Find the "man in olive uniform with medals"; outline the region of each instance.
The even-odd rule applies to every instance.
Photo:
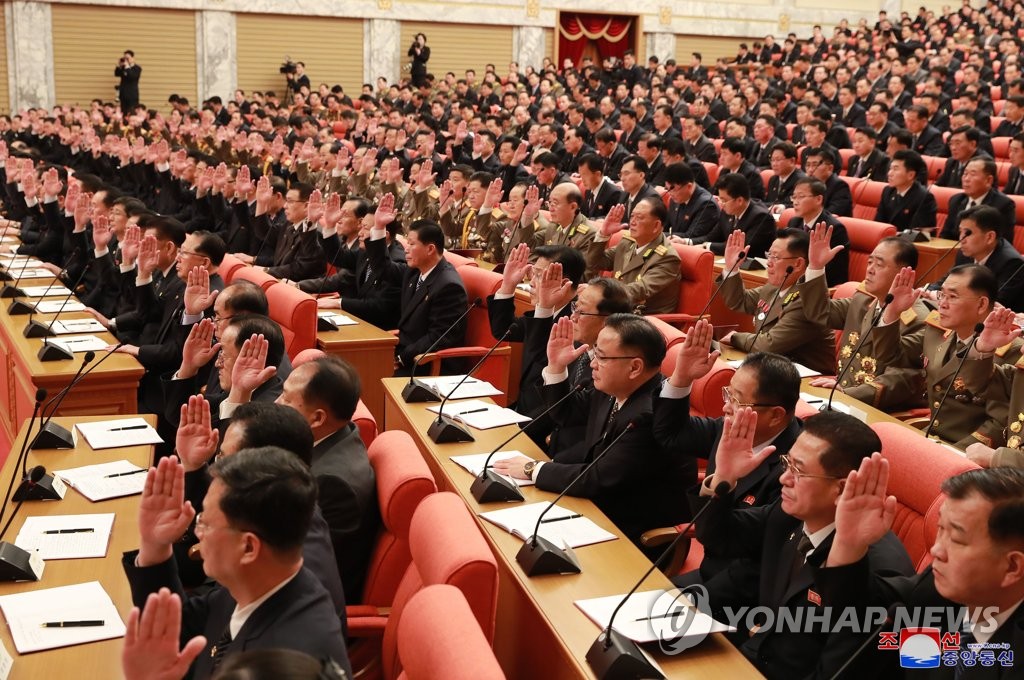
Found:
[[[720,281],[722,296],[727,306],[736,311],[754,315],[755,333],[729,332],[721,341],[745,352],[770,352],[783,355],[817,372],[826,373],[831,372],[835,359],[834,332],[806,314],[798,283],[807,268],[808,260],[809,235],[801,230],[788,229],[780,231],[768,251],[767,284],[745,291],[741,278],[735,268],[741,252],[745,252],[745,233],[737,229],[729,235],[725,248],[724,272],[734,272]]]
[[[517,184],[510,190],[508,201],[500,202],[503,189],[502,179],[495,179],[488,188],[484,203],[476,219],[475,230],[485,244],[482,259],[488,262],[497,263],[505,262],[509,254],[521,243],[529,245],[533,244],[536,231],[536,219],[526,221],[525,214],[529,211],[535,215],[539,211],[540,203],[539,192],[536,186],[528,186],[525,182]]]
[[[830,329],[843,330],[835,377],[821,377],[811,380],[812,385],[828,389],[836,385],[839,374],[843,374],[838,389],[848,395],[883,410],[901,410],[923,405],[923,386],[915,372],[903,370],[909,366],[902,349],[910,349],[920,342],[929,308],[917,300],[912,307],[900,315],[900,345],[890,345],[890,355],[880,354],[872,336],[874,323],[878,321],[880,306],[898,274],[903,270],[912,279],[917,262],[917,250],[909,241],[895,237],[883,239],[874,249],[869,257],[864,280],[851,296],[830,299],[823,271],[833,251],[826,236],[830,228],[820,223],[812,232],[809,253],[810,262],[803,287],[805,313]]]
[[[621,220],[626,208],[621,204],[613,207],[607,216],[600,231],[596,234],[586,253],[588,269],[600,270],[611,269],[615,278],[626,284],[634,305],[642,308],[645,315],[676,312],[679,296],[680,260],[677,251],[668,241],[663,230],[668,211],[660,198],[644,198],[636,205],[629,221],[629,230],[614,247],[606,249],[608,239],[623,228]]]
[[[576,185],[571,183],[562,183],[552,188],[548,201],[550,219],[538,214],[532,204],[528,204],[523,217],[524,221],[531,224],[536,218],[538,230],[534,239],[534,245],[566,245],[585,252],[594,237],[596,229],[579,210],[582,199],[582,194]],[[595,275],[589,268],[584,278],[588,279]]]
[[[939,308],[925,319],[926,327],[920,343],[911,351],[919,357],[913,364],[925,381],[926,397],[934,419],[931,432],[963,449],[978,441],[994,449],[1004,443],[1003,432],[1007,418],[1007,404],[1000,396],[992,362],[967,356],[958,375],[954,377],[978,323],[982,323],[992,309],[997,290],[995,277],[989,269],[976,263],[954,267],[946,278],[939,294]],[[885,310],[874,339],[880,353],[889,351],[900,342],[898,321],[902,313],[911,308],[921,292],[914,289],[913,275],[906,277],[901,271],[892,287],[894,300]],[[950,395],[942,401],[948,387]]]

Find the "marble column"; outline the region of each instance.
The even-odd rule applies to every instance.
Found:
[[[5,16],[8,39],[8,83],[10,99],[13,111],[28,107],[51,107],[55,101],[51,8],[48,3],[17,1],[5,4]]]
[[[196,13],[197,84],[200,100],[204,100],[216,95],[221,97],[227,103],[232,97],[237,85],[237,49],[235,16],[233,12],[204,10]]]
[[[405,46],[400,45],[401,29],[398,21],[387,19],[366,19],[364,25],[363,83],[375,83],[378,77],[383,76],[391,83],[396,82],[401,75],[402,57],[405,53]]]
[[[540,71],[546,52],[544,29],[540,27],[528,26],[514,26],[512,35],[513,53],[513,59],[519,63],[521,73],[526,66],[532,66],[535,70]]]
[[[885,10],[890,20],[896,25],[901,11],[902,11],[902,3],[898,0],[881,0],[879,10]]]
[[[676,39],[674,33],[648,33],[646,36],[646,54],[642,55],[637,55],[637,62],[646,66],[647,58],[653,55],[657,55],[661,63],[670,58],[674,58],[679,59],[678,55],[674,54],[676,43]]]

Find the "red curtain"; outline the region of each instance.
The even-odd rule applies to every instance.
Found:
[[[563,62],[567,57],[578,67],[585,52],[596,51],[601,59],[611,56],[621,58],[624,51],[634,47],[635,17],[602,15],[568,12],[561,12],[558,33],[559,49],[559,61]]]

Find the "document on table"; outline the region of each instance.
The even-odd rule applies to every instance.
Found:
[[[66,297],[72,292],[60,284],[50,286],[33,286],[21,287],[26,297],[34,298],[51,297]]]
[[[95,450],[163,443],[162,439],[155,429],[148,424],[144,418],[136,417],[76,424],[77,428],[86,439],[90,446]]]
[[[9,269],[17,269],[29,267],[41,267],[44,263],[39,259],[28,256],[6,256],[0,259],[0,266]]]
[[[83,336],[65,337],[61,337],[58,339],[47,339],[46,343],[57,345],[63,347],[73,353],[77,353],[91,351],[97,351],[105,349],[110,343],[94,335],[81,335]]]
[[[530,421],[532,419],[509,409],[493,404],[477,400],[469,400],[453,403],[449,402],[444,405],[443,414],[474,428],[484,430],[522,422]],[[441,411],[441,406],[430,406],[427,410],[437,414]]]
[[[49,329],[58,335],[64,335],[77,333],[102,332],[107,329],[96,319],[75,319],[73,320],[57,320],[50,323]]]
[[[105,557],[114,519],[114,513],[98,514],[43,516],[28,517],[15,540],[15,545],[30,552],[36,552],[45,560],[89,558]]]
[[[0,596],[0,607],[9,626],[16,650],[21,654],[122,637],[125,633],[125,626],[109,595],[98,581]],[[79,624],[65,627],[44,625],[73,622]]]
[[[36,312],[45,314],[49,313],[68,312],[84,311],[87,307],[78,300],[45,300],[36,304]]]
[[[418,379],[442,398],[446,396],[452,400],[468,399],[501,395],[501,391],[488,382],[471,377],[467,378],[465,382],[456,389],[457,384],[466,376],[462,375],[449,376],[429,377]]]
[[[589,519],[567,509],[556,505],[544,516],[538,534],[558,546],[567,545],[574,548],[617,539],[615,535],[603,529]],[[543,501],[537,503],[518,505],[498,510],[480,513],[480,517],[506,530],[525,541],[531,538],[540,516],[551,504]]]
[[[51,277],[54,275],[49,270],[42,268],[25,267],[18,266],[11,268],[7,268],[9,273],[19,279],[34,279]]]
[[[142,493],[146,478],[147,469],[138,467],[125,459],[108,463],[85,466],[64,470],[54,471],[55,474],[90,500],[97,501]]]
[[[719,622],[695,608],[677,591],[655,590],[635,593],[629,597],[616,616],[613,627],[615,631],[636,642],[641,643],[697,638],[701,640],[709,634],[717,632],[735,632],[735,628]],[[604,630],[607,626],[613,612],[622,600],[625,594],[576,601],[575,605],[589,618]]]
[[[343,314],[335,313],[328,311],[320,311],[317,316],[333,323],[337,326],[343,326],[358,325],[358,322]]]
[[[480,475],[489,453],[482,453],[480,454],[470,454],[466,455],[452,456],[451,460],[470,473],[475,477]],[[508,451],[500,451],[495,453],[492,462],[525,455],[521,451],[512,450]],[[534,481],[527,479],[517,479],[501,475],[512,481],[520,487],[534,485]]]

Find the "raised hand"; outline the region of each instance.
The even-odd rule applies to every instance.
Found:
[[[622,219],[625,214],[625,204],[618,204],[610,208],[601,228],[602,236],[609,237],[621,230],[626,226],[622,223]]]
[[[359,174],[368,174],[373,171],[377,164],[378,149],[374,147],[369,149],[362,157],[359,170]]]
[[[896,322],[903,312],[911,308],[921,294],[921,290],[914,287],[916,275],[914,269],[910,267],[904,267],[896,274],[889,290],[889,294],[893,296],[892,302],[887,306],[882,319],[883,323],[890,324]]]
[[[385,193],[381,198],[374,216],[375,228],[382,229],[395,220],[396,216],[394,193]]]
[[[263,335],[259,334],[245,340],[234,363],[231,379],[231,389],[227,400],[233,403],[246,403],[257,388],[276,374],[276,366],[266,366],[269,342]]]
[[[258,180],[256,187],[256,197],[257,209],[265,212],[269,207],[269,203],[273,196],[273,191],[268,177],[264,176]]]
[[[324,228],[331,229],[335,228],[342,216],[342,208],[341,195],[337,193],[333,193],[329,195],[324,211]]]
[[[731,486],[754,470],[775,451],[775,446],[767,446],[758,453],[753,451],[755,433],[757,422],[757,413],[750,406],[734,409],[732,416],[725,416],[722,434],[716,452],[716,461],[715,482],[727,482]]]
[[[224,192],[227,185],[229,176],[227,167],[225,163],[220,163],[214,171],[212,189],[215,194]]]
[[[892,526],[897,506],[897,497],[886,494],[889,471],[889,462],[876,452],[868,458],[863,459],[858,470],[850,472],[837,503],[835,520],[836,528],[833,546],[829,553],[826,564],[830,567],[842,566],[856,562],[865,556],[870,545],[882,539]]]
[[[551,330],[547,346],[548,369],[554,373],[559,373],[564,370],[589,349],[589,345],[584,344],[577,348],[574,345],[574,327],[570,318],[563,316],[554,323]]]
[[[728,235],[724,252],[724,271],[732,270],[741,259],[741,254],[745,257],[749,249],[745,244],[745,235],[743,231],[739,229],[735,229]]]
[[[81,184],[77,181],[69,180],[68,187],[65,197],[65,208],[72,211],[77,204],[78,197],[81,192]]]
[[[1021,335],[1021,329],[1016,324],[1014,310],[998,306],[989,313],[984,323],[984,328],[975,346],[978,351],[986,353],[1008,344]]]
[[[186,473],[199,470],[212,459],[217,450],[220,432],[212,427],[210,404],[202,395],[192,395],[180,410],[180,421],[175,438],[175,453],[179,457]]]
[[[312,138],[307,138],[303,144],[298,150],[298,160],[302,162],[308,162],[315,156],[316,152],[315,146]]]
[[[513,157],[511,164],[513,167],[521,164],[525,161],[529,154],[529,144],[524,139],[520,144],[515,151]]]
[[[699,319],[688,332],[684,340],[680,345],[670,383],[675,387],[683,388],[691,386],[694,382],[710,372],[720,354],[720,351],[710,351],[713,337],[713,327],[707,319]]]
[[[450,180],[445,180],[442,184],[439,191],[439,211],[442,213],[447,212],[450,208],[450,202],[454,195],[454,188]]]
[[[103,250],[107,249],[113,235],[109,225],[109,219],[105,216],[97,216],[93,221],[93,242],[95,250]]]
[[[172,546],[186,531],[195,517],[195,511],[190,502],[184,500],[184,468],[175,456],[161,458],[155,467],[149,469],[139,505],[140,548],[137,560],[138,567],[146,567],[162,563],[172,558]]]
[[[311,194],[307,204],[307,217],[312,224],[318,224],[324,215],[325,209],[322,194],[319,189],[315,189]]]
[[[562,263],[553,262],[543,270],[539,279],[536,283],[537,288],[536,293],[537,306],[541,308],[554,309],[558,303],[571,298],[570,292],[572,287],[572,282],[567,278],[563,277]]]
[[[242,198],[246,198],[253,190],[255,186],[251,180],[251,175],[248,166],[242,165],[237,172],[235,182],[235,188],[236,194],[240,195]]]
[[[468,126],[465,120],[461,120],[457,126],[454,140],[456,144],[461,145],[465,140],[468,135]]]
[[[336,156],[334,169],[342,173],[351,163],[351,158],[347,146],[342,145]]]
[[[433,172],[433,163],[430,159],[426,159],[422,163],[418,172],[414,180],[416,187],[420,189],[425,189],[433,184],[436,178],[436,173]]]
[[[187,283],[184,295],[184,307],[186,313],[192,315],[199,314],[208,309],[212,306],[218,294],[217,290],[210,290],[210,272],[204,267],[195,266],[187,275]]]
[[[541,200],[538,185],[532,185],[527,188],[525,197],[526,201],[522,215],[522,221],[527,224],[533,221],[539,213],[541,208]]]
[[[78,196],[77,204],[74,207],[74,233],[82,233],[88,225],[92,217],[92,213],[91,194],[83,193]]]
[[[28,199],[33,199],[37,198],[40,189],[34,169],[24,173],[21,181],[24,195]]]
[[[43,192],[45,197],[57,197],[63,188],[63,184],[60,179],[56,168],[52,168],[44,174],[43,185]]]
[[[216,357],[221,348],[221,343],[214,343],[215,323],[209,319],[204,319],[197,324],[194,324],[190,330],[183,347],[181,364],[176,376],[181,379],[191,378],[197,374],[198,370]]]
[[[503,194],[503,184],[501,178],[496,178],[489,185],[485,195],[483,206],[492,208],[500,204]]]
[[[139,278],[150,278],[159,265],[159,247],[156,238],[150,234],[143,238],[141,243],[137,262]]]
[[[820,270],[825,268],[827,264],[833,260],[836,255],[844,249],[842,245],[834,247],[830,247],[833,231],[833,227],[824,222],[819,222],[813,229],[810,236],[808,263],[810,269]]]
[[[166,588],[161,588],[158,592],[149,594],[143,612],[136,606],[129,612],[122,654],[122,670],[126,680],[179,680],[187,675],[192,663],[206,646],[206,638],[202,636],[194,637],[179,651],[181,629],[182,605],[180,597]]]
[[[508,253],[505,263],[505,267],[502,274],[502,284],[498,292],[505,294],[513,294],[516,288],[525,278],[531,266],[529,262],[530,248],[526,243],[520,243]]]
[[[136,225],[127,225],[125,232],[125,239],[120,245],[120,250],[122,257],[122,263],[126,266],[130,267],[135,265],[137,260],[141,245],[141,229]]]

